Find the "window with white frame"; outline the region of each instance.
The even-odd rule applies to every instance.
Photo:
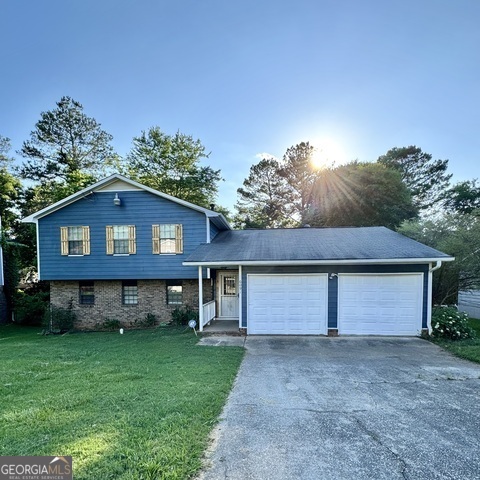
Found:
[[[159,224],[157,225],[152,225],[152,250],[153,254],[183,254],[183,226],[180,224]]]
[[[66,226],[64,227],[60,227],[61,247],[61,255],[77,256],[90,255],[90,230],[88,226]]]
[[[106,227],[106,245],[107,255],[127,255],[136,253],[136,230],[134,225],[115,225]]]

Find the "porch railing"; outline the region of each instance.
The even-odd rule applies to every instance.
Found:
[[[214,301],[210,301],[210,302],[203,304],[203,315],[202,328],[212,320],[215,318],[216,314],[216,302]]]

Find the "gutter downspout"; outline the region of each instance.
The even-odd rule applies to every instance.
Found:
[[[436,265],[432,267],[430,263],[428,274],[428,293],[427,316],[427,325],[429,336],[432,332],[431,322],[432,314],[432,294],[433,284],[432,286],[433,278],[433,272],[437,270],[442,266],[442,261],[437,259]]]

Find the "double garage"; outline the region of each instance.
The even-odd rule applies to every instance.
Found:
[[[247,314],[247,334],[304,335],[326,335],[329,330],[337,330],[340,335],[399,335],[408,336],[419,335],[422,329],[422,321],[424,314],[424,273],[414,272],[403,273],[340,273],[250,274],[246,275],[247,296],[246,300]]]

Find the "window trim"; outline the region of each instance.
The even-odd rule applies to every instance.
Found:
[[[73,225],[68,226],[60,226],[60,238],[61,254],[62,256],[79,257],[89,255],[91,251],[90,246],[90,226]],[[78,228],[82,229],[82,254],[75,253],[75,254],[70,253],[69,234],[69,228]]]
[[[183,224],[167,223],[161,224],[152,224],[152,254],[165,255],[172,255],[183,254]],[[175,252],[162,252],[162,241],[167,239],[175,241]],[[161,226],[174,226],[175,238],[171,237],[161,237]]]
[[[138,305],[138,281],[136,280],[124,280],[121,285],[122,291],[122,305],[127,306],[131,306]],[[125,294],[125,288],[128,287],[135,287],[136,289],[134,296],[130,294],[128,295]],[[125,300],[127,296],[135,299],[135,302],[126,302]]]
[[[95,282],[93,281],[86,280],[82,281],[79,281],[78,288],[79,286],[79,294],[78,301],[79,305],[86,306],[90,306],[95,305]],[[91,294],[93,295],[88,295],[82,294],[82,288],[86,288],[91,288],[93,293]],[[92,298],[92,302],[88,302],[82,301],[86,298]]]
[[[136,229],[135,225],[127,225],[123,224],[121,225],[108,225],[105,227],[106,231],[106,254],[114,256],[126,256],[136,254]],[[127,227],[128,237],[128,253],[115,253],[115,231],[114,227]]]
[[[184,304],[184,300],[183,295],[184,295],[183,288],[183,281],[181,280],[167,280],[166,283],[166,304],[169,305],[175,306],[182,305]],[[174,293],[174,296],[178,297],[180,294],[180,301],[170,301],[169,287],[181,287],[181,291],[179,295],[179,293]]]

